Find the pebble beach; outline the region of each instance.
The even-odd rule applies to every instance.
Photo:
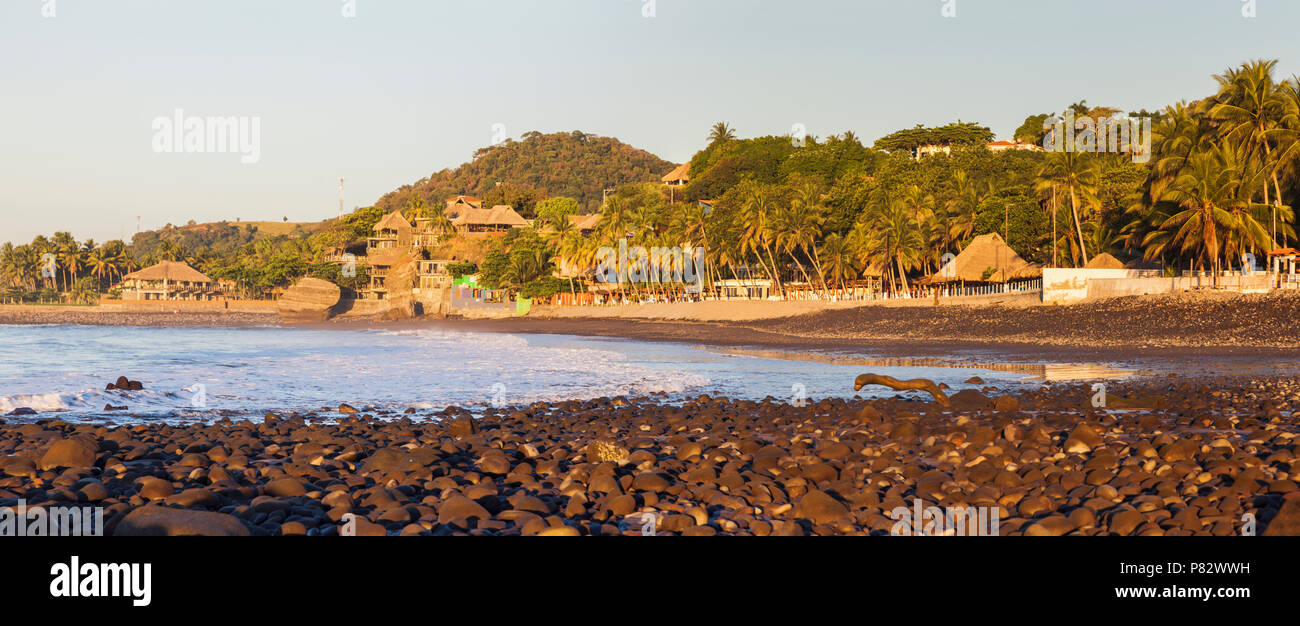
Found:
[[[997,512],[1000,535],[1220,535],[1300,533],[1300,490],[1295,473],[1298,433],[1292,414],[1300,398],[1294,379],[1250,378],[1211,381],[1176,377],[1138,379],[1111,390],[1106,409],[1092,406],[1095,391],[1086,384],[1056,384],[1006,396],[969,390],[954,394],[946,407],[915,391],[874,400],[817,399],[801,407],[778,401],[735,401],[704,396],[678,404],[652,398],[605,398],[487,410],[476,416],[454,407],[429,415],[372,411],[269,414],[260,420],[120,425],[9,418],[0,427],[0,506],[103,506],[107,535],[630,535],[642,533],[644,515],[653,515],[657,535],[889,535],[900,507],[983,507]]]

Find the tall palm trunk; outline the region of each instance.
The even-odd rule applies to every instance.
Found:
[[[1071,185],[1070,193],[1071,195],[1071,204],[1072,214],[1078,236],[1080,247],[1080,254],[1085,266],[1089,261],[1084,238],[1081,227],[1078,211],[1078,201],[1075,188]]]

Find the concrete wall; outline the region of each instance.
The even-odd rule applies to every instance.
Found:
[[[150,301],[101,299],[98,308],[110,312],[171,312],[175,311],[186,312],[220,313],[225,311],[247,313],[276,313],[276,302],[268,300],[237,300],[191,301],[182,300],[166,301]]]
[[[1265,273],[1257,272],[1251,276],[1232,275],[1219,277],[1217,282],[1210,276],[1188,276],[1166,277],[1149,270],[1064,268],[1043,268],[1043,302],[1075,302],[1084,300],[1126,296],[1171,293],[1196,289],[1216,289],[1249,293],[1260,293],[1269,291],[1275,278]]]
[[[386,312],[391,308],[391,304],[388,300],[368,299],[341,300],[339,307],[340,312],[338,317],[358,317],[378,315]]]

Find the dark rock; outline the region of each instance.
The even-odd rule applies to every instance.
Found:
[[[301,481],[291,477],[285,477],[270,481],[265,485],[264,489],[267,494],[275,497],[284,498],[294,497],[306,495],[308,490]]]
[[[84,437],[79,436],[55,441],[41,458],[38,469],[46,470],[58,468],[88,468],[94,466],[99,445]]]
[[[811,520],[814,524],[832,523],[848,517],[848,510],[845,505],[824,492],[817,490],[811,490],[801,498],[795,508],[795,517]]]
[[[478,426],[474,418],[469,415],[461,415],[447,420],[446,433],[453,436],[466,436],[478,433]]]
[[[378,471],[387,472],[411,472],[431,465],[439,459],[439,454],[434,450],[427,448],[382,448],[367,458],[362,467],[363,473]]]
[[[1286,499],[1278,513],[1270,522],[1262,534],[1264,536],[1300,536],[1300,497],[1293,497]]]
[[[249,530],[234,516],[222,513],[168,508],[156,505],[147,505],[132,510],[119,521],[113,532],[113,536],[185,536],[192,535],[215,536],[250,536]]]
[[[466,520],[472,518],[477,518],[481,520],[491,519],[490,513],[482,505],[464,496],[454,496],[438,506],[438,524],[448,524],[458,520]]]

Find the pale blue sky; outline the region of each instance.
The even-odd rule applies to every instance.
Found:
[[[1242,0],[955,0],[957,18],[942,17],[943,0],[656,0],[654,18],[642,17],[643,0],[355,0],[356,18],[342,17],[343,0],[54,0],[56,18],[41,17],[48,0],[4,0],[0,5],[0,189],[1,241],[27,242],[36,234],[64,230],[103,241],[133,232],[139,214],[146,229],[189,220],[317,220],[337,214],[337,178],[347,177],[347,208],[371,204],[383,193],[460,162],[492,139],[492,124],[502,123],[513,138],[527,131],[583,131],[615,137],[679,163],[702,147],[710,124],[726,119],[744,136],[788,133],[797,122],[819,137],[852,129],[868,142],[897,128],[962,120],[982,122],[1005,138],[1031,113],[1056,111],[1079,99],[1126,109],[1153,108],[1213,92],[1211,75],[1251,58],[1280,58],[1280,75],[1300,74],[1300,1],[1257,0],[1257,19],[1242,18]],[[197,116],[258,116],[261,120],[261,160],[245,166],[236,154],[153,153],[151,121],[178,108]]]

